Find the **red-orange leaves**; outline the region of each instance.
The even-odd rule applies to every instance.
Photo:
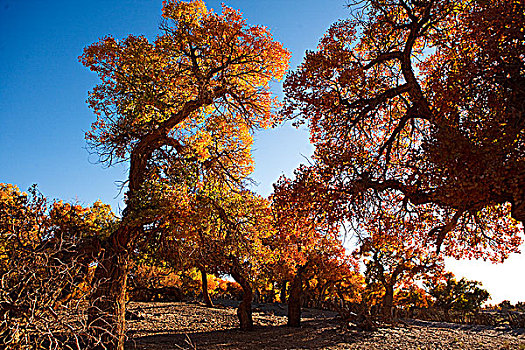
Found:
[[[297,179],[291,180],[282,176],[274,187],[274,193],[271,197],[275,229],[275,235],[270,242],[277,249],[279,256],[279,262],[274,270],[281,279],[291,280],[296,272],[305,268],[303,272],[318,279],[322,279],[329,284],[336,284],[343,281],[358,270],[357,265],[352,257],[346,255],[340,238],[342,227],[339,220],[343,217],[336,206],[337,197],[330,192],[329,187],[322,183],[322,179],[315,173],[315,169],[302,166],[295,173]]]
[[[509,216],[519,221],[525,221],[525,125],[524,110],[525,34],[521,25],[524,21],[525,5],[519,1],[420,1],[402,2],[367,0],[352,8],[353,19],[335,23],[321,40],[317,50],[308,53],[302,65],[287,77],[285,84],[285,113],[289,118],[308,122],[311,129],[311,139],[316,146],[314,166],[323,186],[338,197],[339,211],[348,215],[347,220],[357,220],[361,210],[392,195],[400,197],[399,216],[410,216],[412,207],[425,206],[431,208],[433,220],[426,228],[438,245],[448,244],[446,253],[457,256],[469,246],[470,257],[503,258],[516,248],[523,230]],[[447,243],[446,234],[452,239]]]
[[[165,1],[163,11],[164,23],[160,26],[163,33],[153,43],[141,36],[129,36],[123,40],[107,37],[86,48],[80,58],[81,62],[99,75],[102,81],[90,94],[88,103],[99,117],[86,137],[97,149],[106,161],[125,158],[133,151],[141,140],[148,139],[148,148],[156,149],[163,145],[173,145],[169,138],[191,137],[199,127],[211,125],[222,128],[231,125],[245,125],[248,129],[269,126],[273,121],[276,102],[269,89],[269,82],[274,79],[281,79],[288,67],[289,53],[280,43],[274,41],[266,28],[259,26],[248,26],[238,11],[223,6],[222,15],[206,9],[204,2]],[[176,135],[169,134],[177,127]]]

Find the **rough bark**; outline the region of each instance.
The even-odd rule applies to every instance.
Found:
[[[301,301],[303,289],[302,287],[303,281],[303,275],[305,271],[308,264],[306,264],[299,267],[294,277],[290,286],[288,302],[288,320],[287,325],[293,327],[299,327],[301,319]]]
[[[116,248],[113,246],[107,245],[102,257],[99,262],[95,272],[94,280],[97,284],[92,299],[91,305],[88,311],[88,319],[90,327],[92,331],[90,344],[90,348],[97,349],[110,349],[123,350],[125,339],[125,323],[126,293],[128,269],[128,255],[125,250]]]
[[[206,269],[204,266],[200,266],[199,269],[201,274],[202,286],[203,301],[204,301],[207,307],[213,307],[213,303],[208,292],[208,282]]]
[[[127,225],[126,221],[135,212],[136,200],[134,196],[142,186],[145,177],[148,160],[151,156],[154,149],[159,147],[162,143],[156,138],[154,142],[145,137],[136,147],[131,154],[129,178],[130,184],[127,194],[128,198],[127,206],[123,212],[123,216],[121,220],[121,226],[115,230],[106,242],[103,253],[95,271],[94,282],[95,291],[92,297],[92,303],[88,312],[92,339],[101,341],[93,347],[97,349],[124,350],[125,336],[125,320],[127,279],[129,259],[129,252],[133,249],[136,238],[143,233],[142,224],[138,223]]]
[[[147,170],[147,163],[155,149],[166,143],[165,136],[158,131],[149,134],[140,141],[131,153],[130,160],[129,185],[127,206],[123,212],[120,227],[112,233],[105,245],[105,250],[97,266],[93,280],[95,287],[90,308],[88,312],[90,325],[92,332],[92,339],[101,341],[92,347],[96,349],[124,350],[125,336],[125,325],[126,295],[129,253],[133,249],[136,238],[144,233],[140,222],[130,225],[126,224],[128,218],[135,212],[136,202],[135,196],[143,184]]]
[[[243,291],[243,295],[242,300],[237,310],[237,315],[239,319],[240,325],[241,330],[249,330],[253,329],[253,323],[251,305],[252,300],[253,296],[253,291],[251,286],[249,282],[243,275],[239,267],[235,266],[231,271],[231,274],[235,281],[240,284]]]

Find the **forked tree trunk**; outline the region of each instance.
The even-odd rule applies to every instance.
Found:
[[[306,264],[299,267],[294,277],[290,286],[288,302],[288,320],[287,325],[293,327],[299,327],[301,319],[301,303],[303,288],[302,289],[303,279],[303,274],[308,264],[307,262]]]
[[[202,285],[202,289],[203,299],[207,307],[213,307],[213,303],[209,295],[208,290],[208,282],[206,268],[203,266],[199,266],[199,268],[201,275]]]
[[[251,304],[253,297],[253,291],[251,286],[247,279],[244,277],[240,271],[240,267],[235,266],[231,270],[231,274],[235,281],[240,284],[243,291],[243,295],[242,300],[237,310],[237,315],[239,319],[240,325],[241,330],[249,330],[253,329],[253,324]]]
[[[90,331],[89,348],[98,349],[124,350],[125,334],[126,288],[127,286],[128,264],[128,255],[125,250],[116,250],[108,246],[103,254],[103,256],[96,269],[94,279],[95,283],[97,283],[88,312],[88,322]]]

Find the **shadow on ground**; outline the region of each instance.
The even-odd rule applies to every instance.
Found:
[[[135,338],[127,344],[126,349],[147,350],[195,349],[317,349],[328,348],[334,346],[349,345],[368,337],[367,333],[354,333],[350,335],[343,332],[339,324],[330,322],[305,321],[301,327],[297,328],[285,326],[258,326],[252,331],[245,332],[237,329],[193,333],[189,334],[171,333],[162,333]]]

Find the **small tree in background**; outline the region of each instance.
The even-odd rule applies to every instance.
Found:
[[[465,312],[476,312],[486,300],[491,296],[487,291],[481,288],[481,283],[476,281],[471,281],[463,278],[458,281],[452,273],[447,273],[444,280],[435,283],[429,282],[426,283],[426,288],[428,292],[434,299],[433,306],[444,311],[446,320],[451,321],[450,310]]]
[[[296,178],[292,180],[282,176],[274,186],[274,192],[271,197],[276,233],[269,244],[278,252],[279,258],[275,272],[281,276],[281,281],[290,281],[288,304],[288,325],[296,327],[300,325],[302,299],[305,285],[307,281],[326,284],[320,296],[324,294],[325,290],[340,282],[344,274],[350,269],[358,272],[357,265],[351,256],[345,256],[345,250],[340,239],[341,231],[340,217],[337,212],[329,212],[334,206],[330,204],[330,193],[325,193],[319,189],[319,179],[313,168],[302,166],[295,171]]]
[[[364,210],[360,214],[355,225],[360,241],[360,246],[354,253],[366,264],[365,277],[370,297],[381,293],[380,305],[383,317],[388,320],[392,319],[394,308],[394,298],[396,290],[402,287],[409,288],[419,282],[434,279],[440,276],[444,267],[443,255],[435,245],[435,240],[427,234],[430,227],[435,224],[435,218],[432,211],[424,207],[413,208],[410,215],[405,216],[397,214],[402,210],[399,196],[391,196],[382,201],[378,200],[375,204]]]

